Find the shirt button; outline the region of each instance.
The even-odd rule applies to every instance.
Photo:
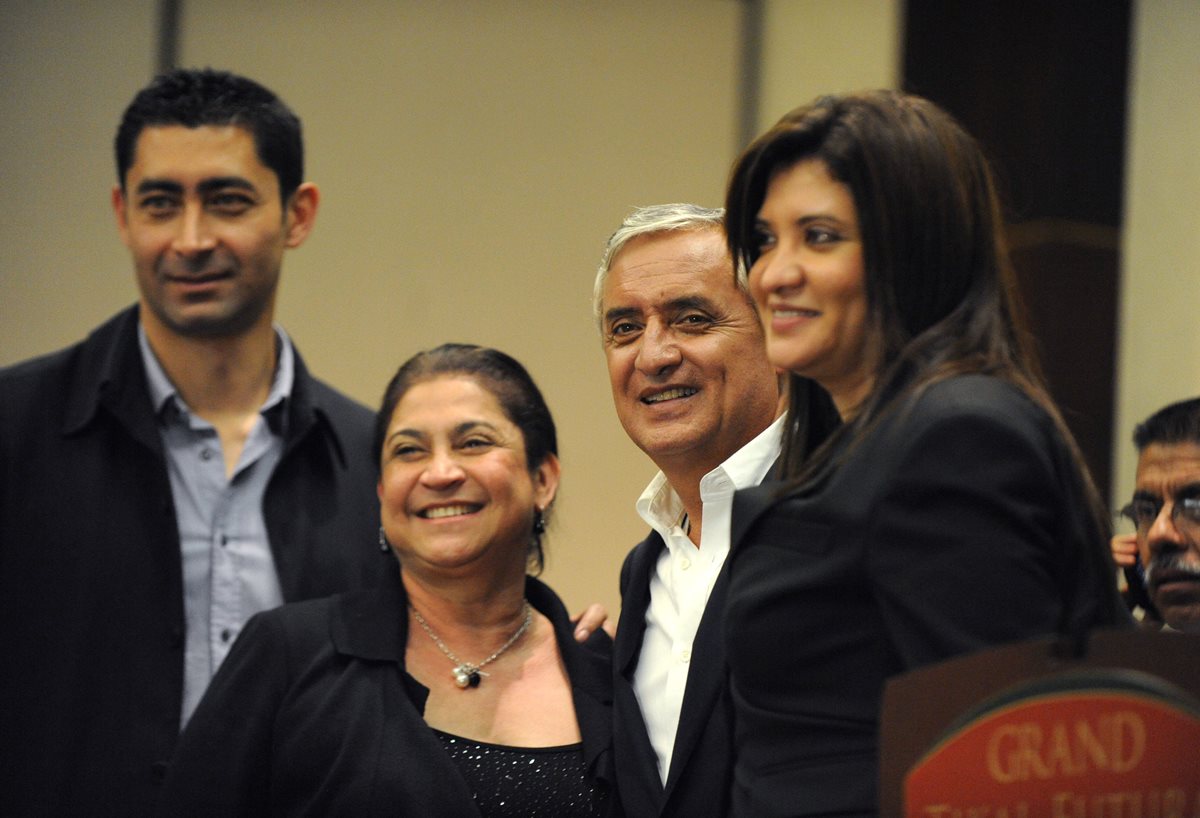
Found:
[[[685,557],[680,559],[679,563],[680,569],[686,571],[691,567],[691,562],[689,558]]]
[[[213,456],[212,450],[208,448],[203,448],[200,453],[201,459],[205,461],[211,460]]]
[[[682,662],[686,663],[690,663],[691,653],[691,649],[686,649],[681,650],[679,655]]]
[[[232,637],[233,633],[231,629],[223,629],[220,634],[220,638],[223,643],[228,643]]]

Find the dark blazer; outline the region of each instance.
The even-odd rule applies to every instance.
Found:
[[[1116,590],[1107,536],[1091,517],[1068,447],[1049,417],[1016,388],[992,377],[965,375],[929,387],[916,403],[889,414],[872,433],[844,454],[838,469],[807,496],[780,499],[778,483],[740,492],[735,497],[726,628],[737,751],[732,814],[742,816],[874,815],[877,809],[877,731],[881,692],[889,675],[993,645],[1069,630],[1130,624]]]
[[[4,654],[0,683],[0,815],[142,815],[150,813],[166,763],[178,739],[183,680],[184,615],[179,538],[167,468],[148,392],[138,342],[136,309],[129,309],[103,325],[77,346],[0,371],[0,641]],[[286,404],[285,450],[265,492],[264,515],[285,600],[301,600],[374,584],[380,575],[375,459],[371,451],[373,414],[312,377],[297,354],[293,394]]]
[[[406,673],[404,659],[408,629],[406,597],[397,571],[388,571],[391,578],[378,588],[280,608],[255,616],[242,632],[186,729],[164,785],[161,815],[176,818],[192,816],[419,816],[423,818],[467,818],[479,815],[466,781],[422,716],[427,690]],[[611,789],[611,641],[599,630],[586,645],[576,644],[565,608],[549,588],[529,577],[526,590],[529,602],[551,620],[572,688],[587,766],[599,786]]]
[[[715,581],[693,643],[692,654],[668,778],[665,787],[658,773],[657,761],[633,686],[634,673],[641,651],[650,596],[650,580],[665,544],[657,532],[652,532],[624,559],[620,579],[622,605],[614,651],[614,742],[619,790],[626,817],[637,818],[656,816],[726,816],[733,765],[732,710],[728,692],[722,620],[728,583],[728,559]],[[768,480],[775,474],[777,465],[768,474]]]

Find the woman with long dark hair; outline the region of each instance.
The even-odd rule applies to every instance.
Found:
[[[826,97],[790,113],[748,147],[734,166],[727,197],[727,226],[732,254],[747,266],[773,364],[789,373],[790,407],[784,446],[784,481],[739,493],[734,510],[727,635],[736,717],[735,813],[740,816],[873,815],[877,809],[877,739],[880,699],[887,676],[1002,642],[1129,622],[1115,590],[1105,513],[1080,456],[1041,379],[1019,313],[991,171],[977,143],[949,115],[926,100],[896,91]]]

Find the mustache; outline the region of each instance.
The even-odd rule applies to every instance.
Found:
[[[235,261],[228,253],[222,252],[219,248],[209,252],[187,257],[160,258],[155,266],[155,271],[159,276],[171,278],[193,278],[224,273],[236,267]]]
[[[1151,558],[1145,572],[1145,579],[1147,587],[1154,587],[1157,578],[1161,578],[1163,574],[1188,577],[1195,579],[1200,579],[1200,566],[1186,561],[1186,552],[1180,551],[1173,551],[1168,553],[1161,553]]]

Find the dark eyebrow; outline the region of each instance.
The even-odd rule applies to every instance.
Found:
[[[256,187],[249,180],[239,176],[224,176],[203,180],[198,186],[198,191],[203,194],[211,193],[213,191],[232,188],[253,192],[257,191]]]
[[[207,194],[217,190],[232,188],[256,192],[256,188],[249,180],[239,176],[222,176],[203,180],[198,186],[198,191],[203,194]],[[169,179],[148,178],[141,181],[136,188],[136,193],[141,194],[159,192],[182,195],[185,187],[177,182]]]
[[[176,182],[164,179],[147,178],[141,181],[136,188],[136,194],[143,194],[153,192],[161,192],[179,195],[183,193],[183,186]]]
[[[480,420],[465,421],[454,428],[455,435],[461,435],[470,432],[477,428],[482,428],[491,431],[496,431],[496,427],[488,422]]]
[[[1172,499],[1200,496],[1200,481],[1194,481],[1181,486],[1173,492]],[[1134,491],[1133,498],[1134,501],[1142,500],[1161,504],[1164,500],[1158,493],[1143,489]]]
[[[697,295],[682,297],[669,301],[666,306],[675,312],[691,309],[696,309],[708,312],[717,312],[717,306],[710,299]]]
[[[385,442],[390,444],[396,437],[407,437],[424,440],[425,435],[416,429],[404,428],[395,430],[387,436]]]
[[[632,307],[618,307],[607,310],[604,315],[605,323],[611,323],[616,320],[633,317],[640,314],[640,310]]]
[[[708,298],[698,295],[689,295],[672,299],[666,302],[663,306],[664,311],[677,312],[694,309],[712,313],[718,312],[717,305]],[[635,307],[616,307],[606,311],[604,315],[605,323],[610,324],[617,320],[639,316],[643,313]]]
[[[811,214],[806,214],[796,219],[793,224],[799,227],[804,227],[815,222],[819,222],[823,221],[832,222],[844,228],[848,225],[848,222],[832,213],[815,213]],[[755,218],[755,229],[768,229],[770,226],[768,222],[760,216]]]
[[[455,426],[452,432],[456,435],[461,435],[469,432],[477,428],[483,428],[494,431],[497,429],[494,425],[482,420],[469,420]],[[424,440],[428,437],[427,433],[415,428],[402,428],[394,431],[387,436],[386,440],[390,442],[397,437],[408,437],[420,440]]]

